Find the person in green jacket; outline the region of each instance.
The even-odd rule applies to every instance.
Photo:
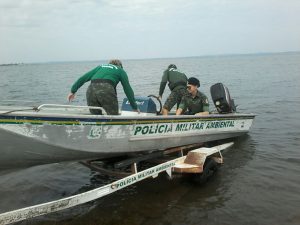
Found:
[[[134,111],[139,111],[135,100],[134,93],[129,83],[128,77],[126,73],[123,69],[122,64],[120,60],[115,59],[110,61],[109,64],[104,64],[96,67],[82,76],[75,82],[71,88],[71,92],[68,96],[68,100],[71,101],[75,98],[75,94],[80,87],[86,82],[91,81],[86,93],[87,102],[88,106],[92,106],[101,107],[105,110],[108,115],[119,115],[119,109],[116,90],[117,83],[121,82],[125,93]],[[102,115],[102,110],[98,109],[90,109],[91,114],[95,114]]]
[[[192,77],[188,79],[188,83],[187,88],[189,93],[188,95],[183,97],[179,106],[176,112],[176,115],[182,115],[180,114],[191,115],[208,115],[209,113],[209,104],[208,99],[205,94],[204,94],[197,89],[200,87],[200,81],[196,78]]]
[[[177,109],[181,101],[182,97],[188,94],[187,89],[186,91],[187,78],[185,74],[181,72],[178,71],[176,65],[172,64],[170,64],[167,69],[167,70],[164,71],[160,86],[159,93],[159,98],[161,99],[167,83],[168,81],[168,85],[171,91],[171,92],[166,101],[163,107],[162,112],[163,115],[168,115],[169,111],[172,109],[175,104],[177,104]]]

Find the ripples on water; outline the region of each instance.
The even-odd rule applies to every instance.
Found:
[[[234,147],[224,153],[225,163],[216,175],[206,185],[200,186],[183,179],[168,180],[164,174],[154,181],[150,179],[88,204],[28,221],[20,224],[79,224],[231,224],[300,224],[300,158],[299,154],[300,136],[300,87],[300,53],[288,54],[227,56],[170,59],[132,60],[123,62],[136,95],[157,94],[162,73],[168,64],[174,63],[189,76],[196,76],[201,80],[201,90],[209,96],[209,87],[216,82],[222,82],[227,85],[236,103],[240,112],[252,112],[258,114],[250,133],[236,140]],[[0,212],[53,200],[79,193],[99,186],[108,181],[77,163],[63,163],[34,167],[9,173],[0,173]],[[35,64],[6,67],[0,67],[0,95],[2,100],[30,100],[35,102],[23,102],[22,105],[35,105],[43,103],[65,104],[67,95],[72,84],[79,76],[96,66],[100,62],[78,62],[70,63]],[[75,104],[85,104],[86,84],[78,91]],[[120,84],[118,88],[119,102],[125,95]]]

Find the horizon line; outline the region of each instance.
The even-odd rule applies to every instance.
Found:
[[[194,56],[183,56],[167,57],[139,58],[128,58],[120,59],[125,61],[134,60],[151,60],[168,59],[172,59],[189,58],[208,57],[230,56],[241,56],[246,55],[244,56],[251,55],[261,55],[280,54],[299,53],[300,53],[300,50],[297,50],[293,51],[288,51],[270,52],[266,52],[246,53],[230,53],[214,54],[210,54]],[[23,63],[25,62],[15,63],[17,62],[10,63],[6,63],[0,64],[1,65],[11,65],[30,64],[42,64],[61,63],[66,63],[85,62],[90,62],[103,61],[107,61],[110,59],[98,59],[94,60],[70,60],[50,61],[31,62]]]

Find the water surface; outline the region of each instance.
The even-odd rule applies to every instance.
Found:
[[[157,179],[149,179],[98,200],[70,209],[22,222],[20,224],[141,224],[171,225],[184,224],[252,224],[300,224],[300,156],[299,152],[300,140],[300,53],[289,53],[285,54],[217,56],[187,58],[140,60],[130,60],[122,62],[136,95],[143,96],[150,94],[158,94],[159,85],[163,70],[172,62],[189,76],[199,77],[201,84],[200,90],[209,96],[209,88],[213,83],[222,82],[227,85],[238,106],[239,112],[250,112],[258,115],[249,134],[235,140],[235,146],[224,152],[225,163],[218,172],[207,184],[200,186],[183,179],[169,180],[164,173]],[[0,173],[0,212],[58,199],[82,192],[109,183],[106,177],[93,172],[78,163],[70,162],[58,164],[38,166],[22,170]],[[0,67],[0,97],[2,101],[12,100],[21,102],[12,104],[37,105],[43,103],[67,104],[66,97],[73,82],[80,76],[102,62],[76,62],[72,63],[28,64]],[[85,99],[86,84],[77,93],[75,104],[86,104]],[[120,84],[118,90],[119,102],[125,95]],[[164,93],[164,100],[169,92]],[[29,103],[24,100],[34,101]]]

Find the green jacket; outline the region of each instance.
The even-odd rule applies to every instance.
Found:
[[[104,64],[99,66],[98,66],[85,74],[76,81],[73,85],[71,89],[71,93],[76,93],[79,88],[86,82],[96,79],[106,79],[111,80],[114,84],[115,88],[120,81],[122,85],[125,93],[133,109],[135,110],[137,109],[137,105],[134,97],[134,93],[129,83],[128,77],[125,71],[121,68],[111,64]]]
[[[169,84],[168,85],[171,91],[178,88],[178,87],[182,87],[186,88],[187,78],[187,76],[183,73],[180,72],[173,68],[172,68],[164,71],[160,86],[159,93],[159,94],[161,97],[165,89],[167,82],[169,82]]]
[[[183,97],[180,104],[179,103],[179,108],[181,108],[185,114],[186,110],[188,114],[193,115],[200,112],[209,112],[209,105],[208,98],[202,92],[198,91],[195,97],[193,98],[191,94],[188,95]]]

